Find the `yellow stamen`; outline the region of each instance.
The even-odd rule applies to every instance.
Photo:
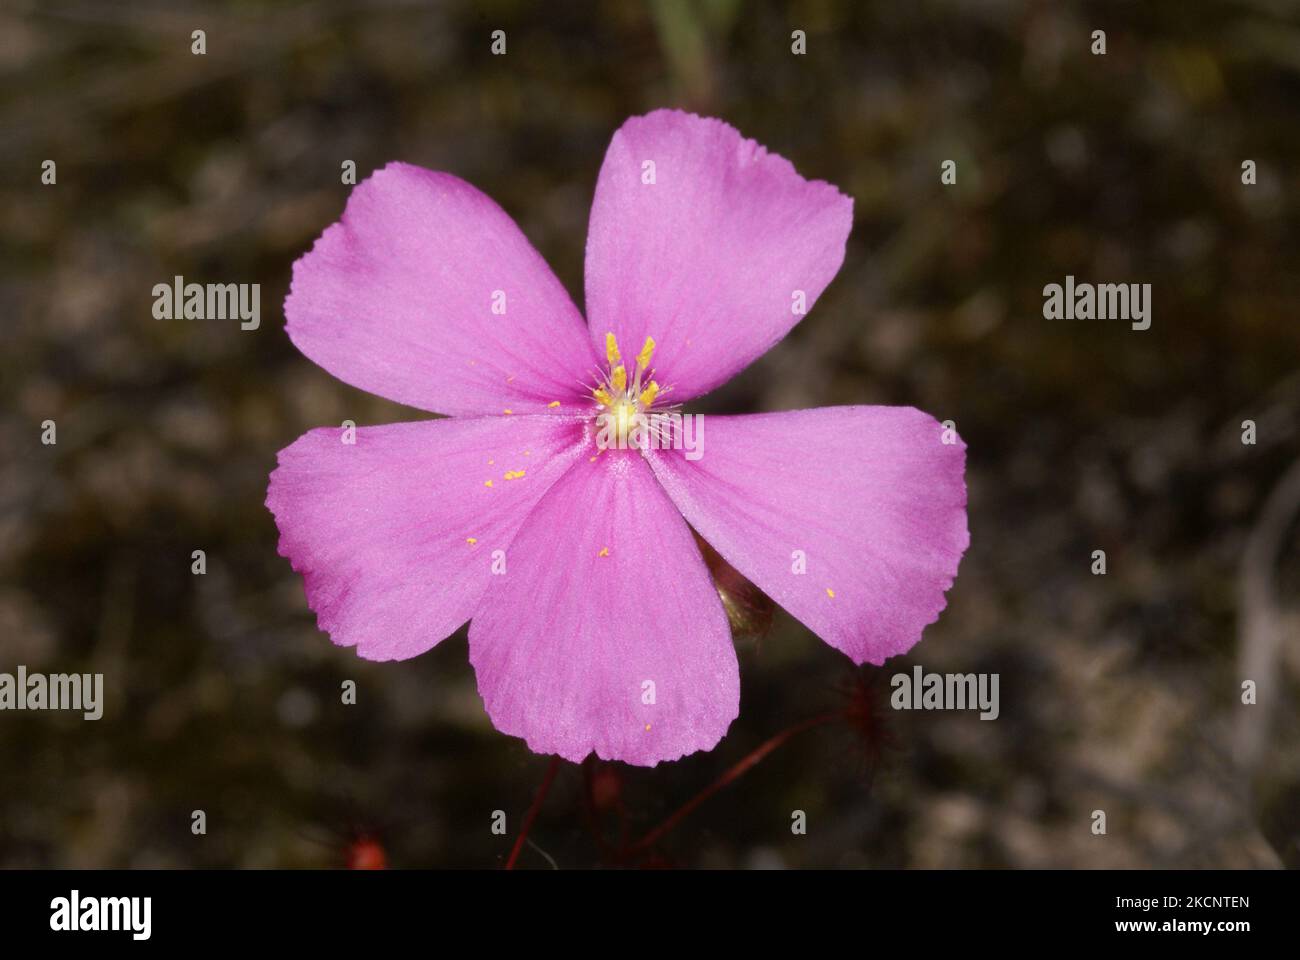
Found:
[[[552,408],[560,406],[562,402],[558,401],[553,401],[548,404],[548,408]]]
[[[514,471],[507,471],[504,475],[504,479],[508,481],[525,477],[525,470],[521,469]]]
[[[626,389],[627,381],[627,376],[625,368],[621,363],[612,370],[610,384],[614,391],[621,393]]]
[[[649,365],[655,349],[656,343],[652,337],[647,336],[644,344],[640,352],[637,357],[637,362],[639,369],[644,371]]]
[[[608,363],[611,367],[619,362],[621,358],[618,348],[615,336],[612,332],[607,332],[606,337],[606,345],[607,359]]]
[[[651,380],[642,392],[639,398],[640,404],[644,407],[648,407],[652,405],[660,389],[656,381]]]
[[[593,391],[593,397],[604,406],[609,406],[612,402],[613,399],[609,392],[601,388],[595,388]]]

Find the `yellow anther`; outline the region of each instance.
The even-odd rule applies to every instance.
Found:
[[[621,363],[612,370],[610,384],[614,391],[621,393],[626,389],[627,381],[627,376],[625,368]]]
[[[612,366],[620,362],[621,358],[618,348],[615,336],[612,332],[607,332],[606,337],[606,349],[608,365]]]
[[[593,391],[593,397],[603,405],[608,406],[611,404],[613,399],[609,392],[601,388],[595,388]]]
[[[638,368],[644,371],[649,365],[655,349],[656,343],[652,337],[647,336],[644,344],[640,352],[637,357]]]
[[[660,389],[656,381],[652,380],[643,390],[640,395],[639,400],[641,406],[646,407],[652,405]]]

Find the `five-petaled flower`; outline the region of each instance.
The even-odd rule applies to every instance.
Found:
[[[345,445],[334,427],[312,430],[281,452],[266,498],[281,533],[280,551],[304,577],[309,604],[332,639],[378,661],[422,654],[469,620],[469,654],[487,711],[498,730],[525,738],[532,750],[578,761],[590,753],[645,766],[715,746],[739,711],[739,671],[725,613],[690,528],[809,629],[860,664],[907,651],[939,614],[967,543],[965,447],[928,415],[907,407],[855,406],[708,418],[703,457],[688,460],[680,449],[607,449],[597,444],[598,418],[660,412],[722,385],[781,339],[838,273],[852,223],[852,202],[827,183],[805,181],[790,164],[718,120],[659,110],[627,121],[613,138],[599,175],[590,217],[585,266],[586,320],[511,218],[479,190],[450,175],[394,162],[354,188],[343,215],[296,264],[285,308],[290,339],[314,362],[354,386],[449,418],[363,428]]]

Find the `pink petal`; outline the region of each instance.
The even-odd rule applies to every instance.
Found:
[[[825,182],[804,180],[789,163],[720,121],[662,109],[627,121],[613,137],[600,173],[590,219],[585,269],[588,322],[598,352],[603,355],[606,331],[613,331],[623,352],[635,354],[649,335],[657,341],[656,378],[672,386],[674,402],[699,395],[725,382],[776,343],[802,318],[794,311],[796,291],[803,291],[808,309],[839,270],[852,222],[852,201]],[[642,182],[649,162],[654,162],[654,184]]]
[[[271,475],[267,501],[281,533],[280,551],[304,577],[309,606],[316,612],[319,626],[339,645],[356,646],[361,657],[377,660],[404,659],[428,650],[469,619],[490,578],[493,552],[506,550],[527,513],[579,454],[580,425],[567,418],[537,416],[434,420],[357,429],[355,446],[343,443],[338,427],[310,431],[279,453],[279,466]],[[506,473],[523,470],[525,475],[507,481]]]
[[[547,409],[550,402],[577,400],[578,384],[595,365],[580,316],[566,292],[509,216],[487,196],[454,176],[393,162],[353,189],[342,218],[323,233],[311,251],[295,262],[291,289],[285,303],[289,336],[302,352],[342,381],[381,396],[427,410],[453,414],[501,414],[507,407],[517,413]]]
[[[700,458],[692,462],[680,451],[664,450],[652,453],[651,467],[688,521],[729,563],[828,643],[856,661],[878,664],[911,648],[920,638],[923,628],[937,619],[969,540],[966,517],[965,446],[952,434],[945,445],[943,428],[930,416],[913,408],[858,406],[706,419]],[[801,551],[807,572],[797,573]]]
[[[507,575],[494,577],[470,625],[470,655],[487,710],[497,729],[525,739],[532,750],[579,761],[593,750],[604,759],[649,766],[716,745],[738,713],[739,675],[726,616],[689,529],[637,453],[604,453],[593,463],[583,458],[542,500],[520,530],[510,550]],[[649,682],[653,683],[653,704],[644,703]]]

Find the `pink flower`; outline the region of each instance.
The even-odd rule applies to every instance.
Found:
[[[714,747],[738,713],[740,676],[726,616],[690,529],[812,631],[856,661],[877,663],[911,648],[940,613],[968,541],[963,444],[928,415],[911,408],[859,406],[709,418],[698,460],[679,449],[599,449],[597,415],[660,412],[723,384],[783,337],[839,271],[851,227],[853,202],[829,184],[802,179],[790,164],[718,120],[659,110],[627,121],[612,139],[595,188],[586,253],[587,322],[510,217],[486,196],[454,176],[394,162],[354,189],[343,215],[295,265],[286,310],[289,337],[308,358],[355,387],[451,418],[358,429],[350,445],[339,428],[316,428],[282,451],[266,497],[281,534],[280,551],[304,577],[309,604],[334,641],[374,660],[413,658],[470,621],[469,654],[487,711],[497,729],[525,739],[532,750],[578,761],[590,753],[644,766]]]

